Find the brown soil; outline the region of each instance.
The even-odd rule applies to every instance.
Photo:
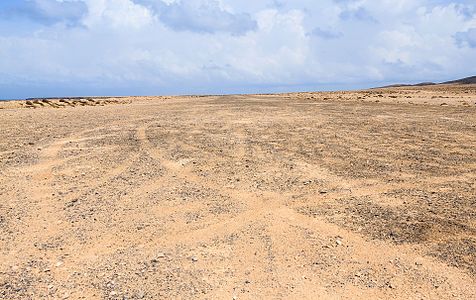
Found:
[[[383,89],[357,92],[301,93],[275,95],[106,98],[86,98],[82,100],[46,99],[0,103],[0,299],[243,299],[476,299],[476,86],[441,86]]]

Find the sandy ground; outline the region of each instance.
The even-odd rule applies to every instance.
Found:
[[[0,103],[0,299],[9,299],[409,299],[476,299],[476,86],[438,86],[427,88],[405,88],[333,93],[301,93],[277,95],[108,98],[94,98]]]

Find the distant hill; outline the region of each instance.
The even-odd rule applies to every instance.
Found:
[[[424,82],[416,84],[397,84],[380,87],[382,88],[401,87],[409,87],[428,86],[432,85],[451,84],[476,84],[476,76],[471,76],[473,77],[469,77],[461,79],[450,81],[439,83],[428,82]]]
[[[471,76],[473,77],[469,77],[457,80],[445,82],[441,83],[443,84],[476,84],[476,76]]]
[[[413,84],[396,84],[384,86],[378,88],[385,88],[402,87],[406,87],[419,86],[423,86],[436,85],[436,83],[430,82],[421,82],[423,83]]]

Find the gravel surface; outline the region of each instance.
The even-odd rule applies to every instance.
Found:
[[[272,95],[43,99],[0,103],[0,299],[425,299],[476,299],[476,86],[449,86],[393,88],[353,92],[280,94]]]

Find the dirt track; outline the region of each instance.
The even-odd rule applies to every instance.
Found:
[[[80,101],[19,102],[0,103],[0,258],[0,299],[171,299],[366,299],[371,298],[426,299],[476,299],[476,86],[446,87],[373,90],[361,92],[234,96],[129,98],[116,100]]]

